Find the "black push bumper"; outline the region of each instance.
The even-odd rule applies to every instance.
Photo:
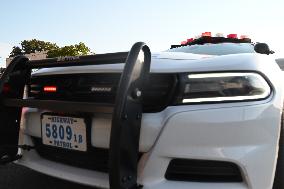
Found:
[[[142,111],[143,86],[148,77],[150,68],[151,56],[149,48],[143,42],[139,42],[133,45],[129,52],[73,57],[63,57],[50,59],[36,60],[29,60],[24,56],[15,57],[0,79],[0,85],[0,158],[4,157],[12,160],[17,157],[18,149],[18,138],[22,107],[30,107],[51,110],[51,111],[70,112],[112,113],[112,124],[109,154],[109,177],[111,189],[130,189],[141,188],[137,183],[137,168],[139,152],[138,153]],[[55,67],[84,66],[89,65],[110,64],[125,63],[123,72],[121,76],[116,98],[115,104],[111,105],[100,103],[74,102],[67,101],[47,100],[23,99],[23,95],[25,87],[31,76],[32,69]]]

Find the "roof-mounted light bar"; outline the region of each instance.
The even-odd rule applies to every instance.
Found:
[[[251,39],[246,35],[240,35],[239,39],[237,34],[228,34],[225,38],[223,33],[217,33],[214,35],[212,35],[212,32],[204,32],[200,35],[198,35],[193,38],[188,38],[188,39],[181,42],[180,45],[172,45],[170,49],[175,48],[182,46],[199,44],[210,43],[221,43],[226,42],[243,43],[251,43]]]

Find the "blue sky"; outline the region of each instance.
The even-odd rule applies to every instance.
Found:
[[[0,66],[5,65],[5,59],[10,53],[12,46],[17,45],[23,40],[36,38],[37,39],[54,42],[61,46],[77,43],[81,41],[87,44],[95,53],[102,53],[128,50],[135,41],[144,41],[148,43],[153,52],[167,49],[172,44],[176,44],[185,39],[199,34],[206,31],[228,33],[247,34],[256,41],[266,42],[279,54],[284,56],[284,0],[278,0],[173,0],[97,0],[50,0],[46,1],[40,0],[1,0],[0,5]]]

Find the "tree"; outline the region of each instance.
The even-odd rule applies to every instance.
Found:
[[[48,58],[66,56],[77,56],[90,54],[90,48],[88,48],[85,44],[81,42],[78,44],[68,46],[60,47],[55,43],[47,42],[35,39],[31,39],[33,40],[27,40],[21,41],[20,46],[14,46],[11,53],[10,52],[10,57],[13,57],[19,55],[34,53],[37,51],[48,51],[47,54]]]
[[[89,48],[83,43],[81,42],[78,44],[67,46],[62,47],[60,48],[56,48],[52,50],[48,51],[47,56],[48,54],[48,58],[58,57],[67,56],[78,56],[90,54],[90,48]]]
[[[26,54],[35,53],[37,51],[47,51],[52,50],[58,47],[56,43],[52,43],[39,40],[33,39],[31,40],[25,40],[21,42],[22,49],[25,55]]]
[[[10,57],[14,57],[18,55],[22,55],[23,53],[22,49],[20,47],[16,46],[14,46],[11,53],[10,52]]]
[[[39,40],[35,39],[31,39],[33,40],[27,40],[21,41],[20,46],[14,46],[11,53],[10,52],[10,57],[13,57],[18,55],[34,53],[37,51],[47,51],[52,50],[56,48],[60,48],[55,44],[57,43],[52,43]]]

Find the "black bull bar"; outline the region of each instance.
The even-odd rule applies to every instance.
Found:
[[[15,160],[18,155],[18,137],[21,117],[22,107],[28,107],[44,109],[63,112],[80,112],[103,113],[112,113],[112,122],[109,155],[109,177],[110,189],[131,189],[142,188],[137,183],[137,170],[139,150],[139,142],[142,112],[142,108],[143,86],[148,77],[150,68],[151,58],[151,51],[142,41],[134,44],[129,52],[114,53],[73,57],[68,57],[52,58],[40,60],[30,60],[24,56],[18,56],[13,59],[3,74],[0,81],[0,159],[6,159]],[[78,66],[108,64],[116,64],[118,63],[125,63],[124,69],[122,73],[117,91],[115,103],[114,105],[99,103],[79,102],[56,100],[46,100],[24,99],[24,90],[27,83],[30,79],[32,70],[42,68]],[[12,89],[8,89],[14,91],[12,96],[7,96],[5,92],[9,86]]]

